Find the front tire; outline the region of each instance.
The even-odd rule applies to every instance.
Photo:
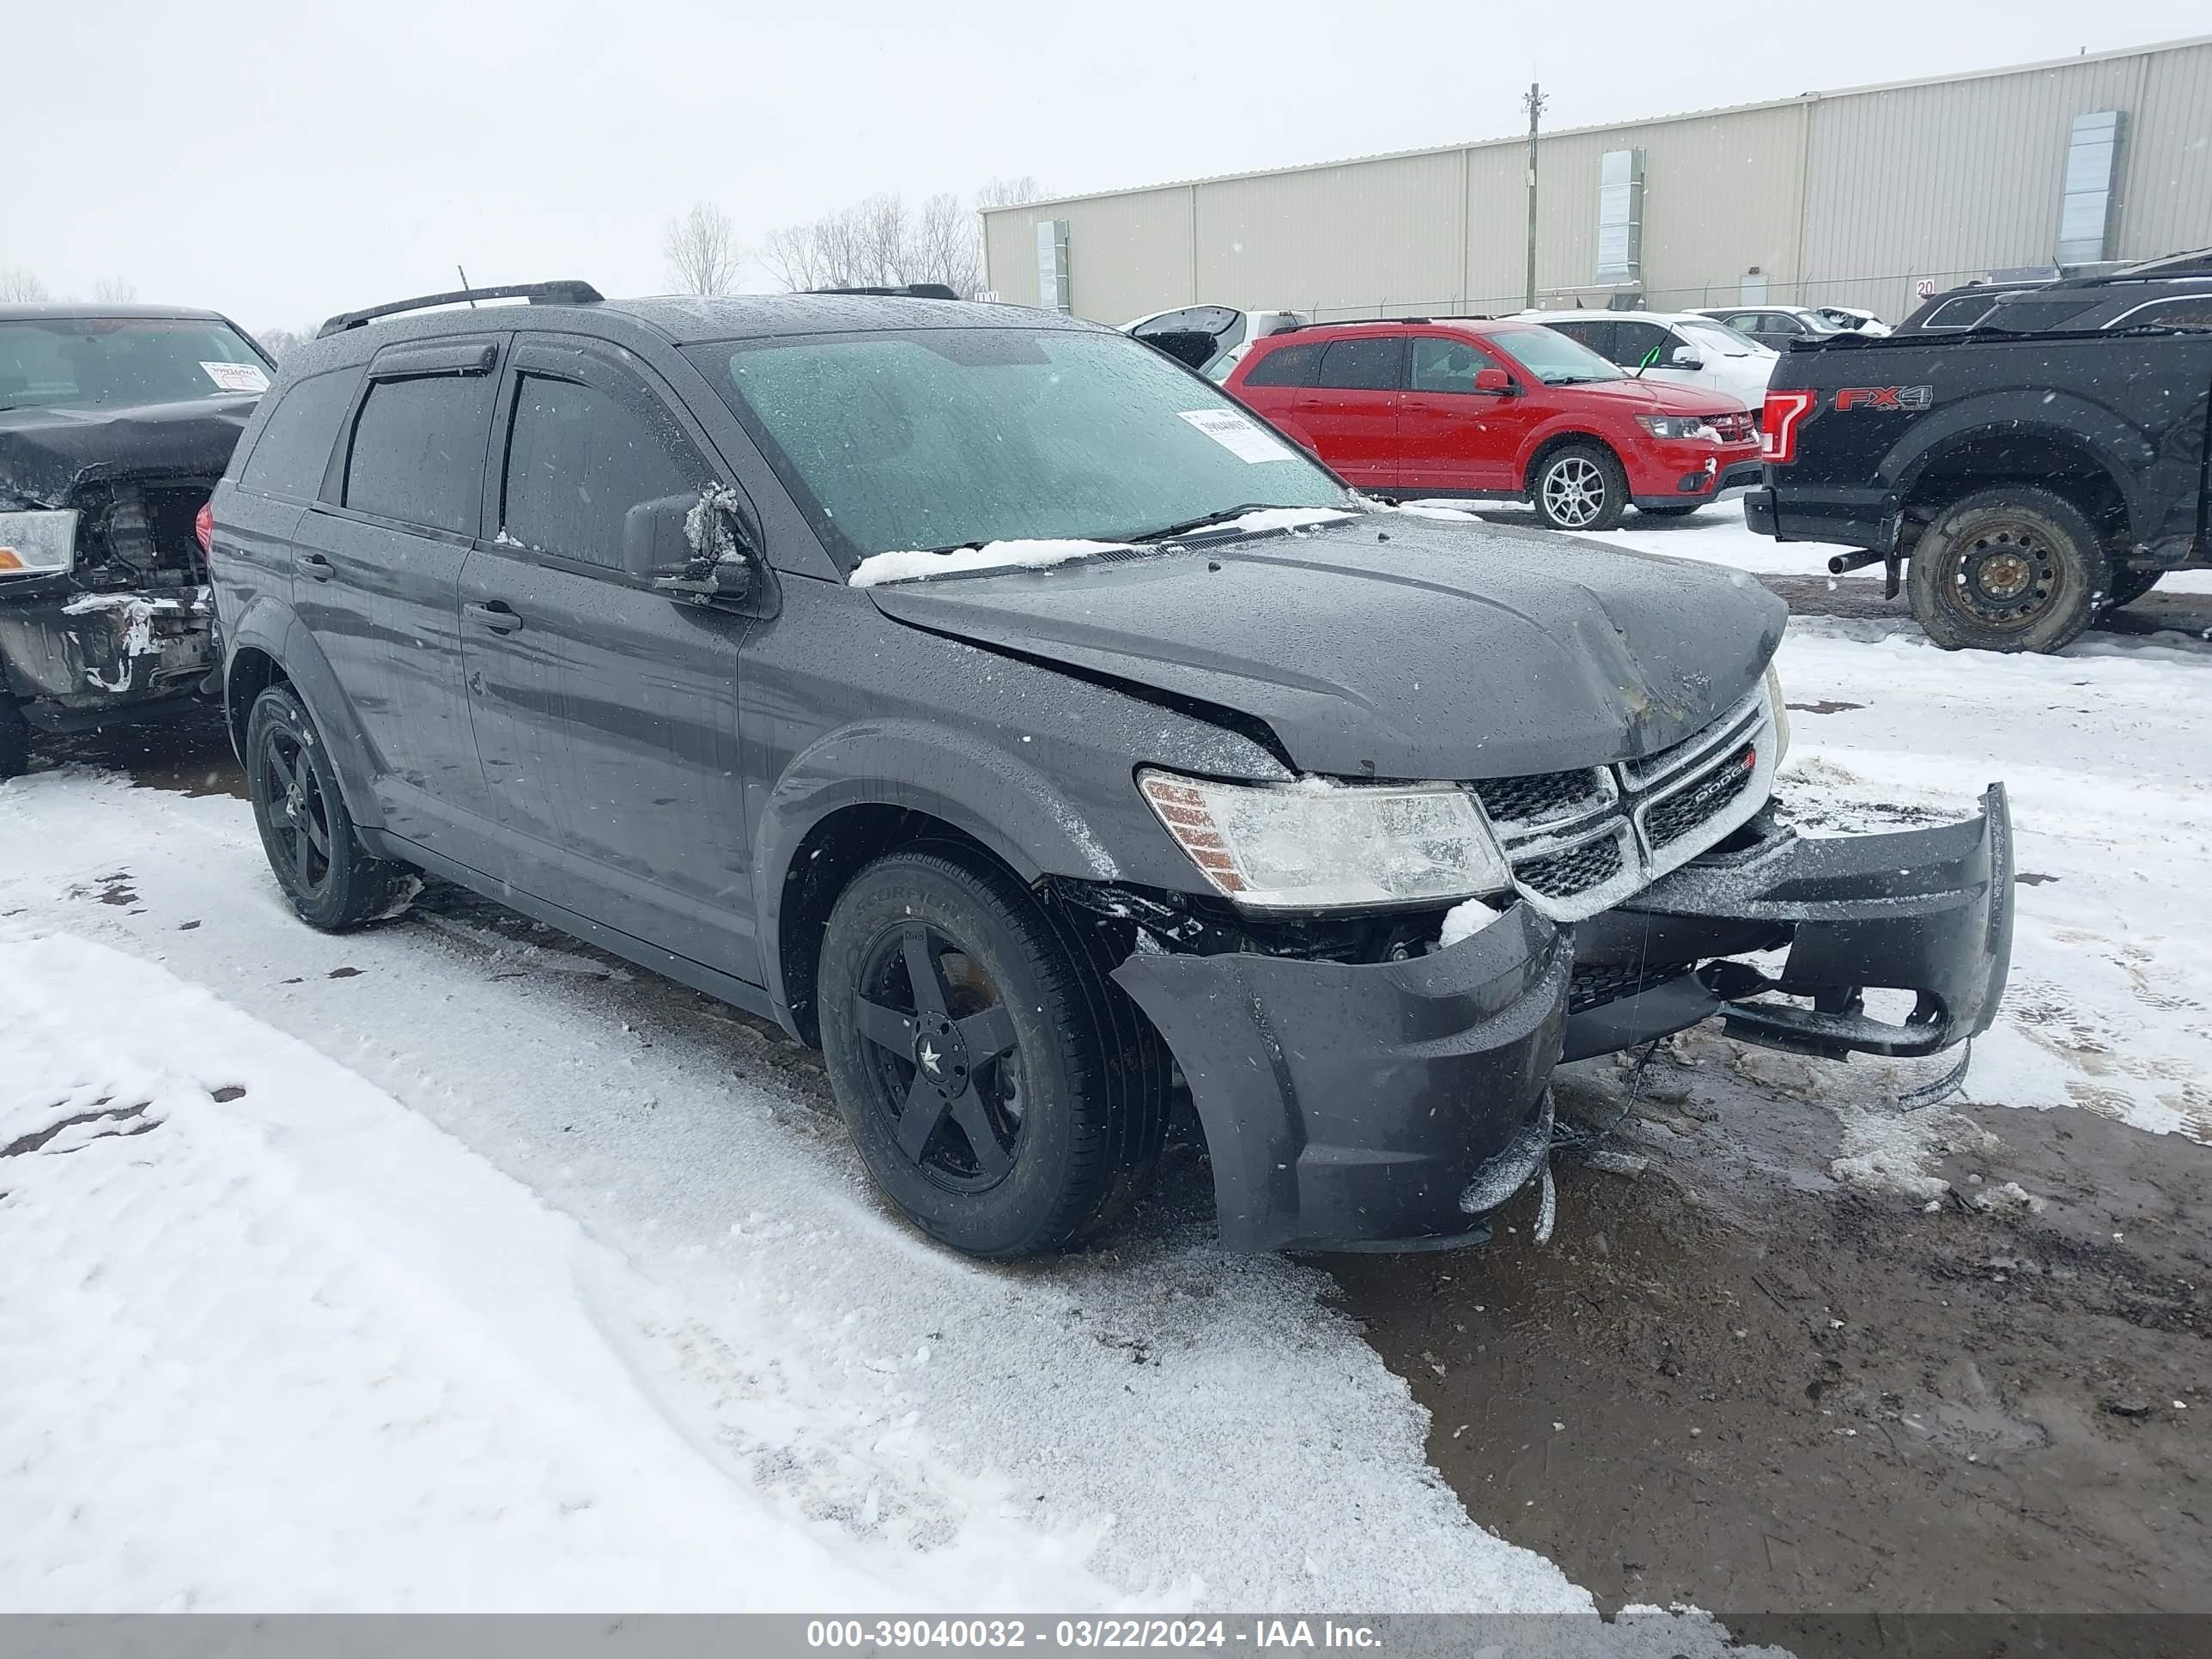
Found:
[[[2095,620],[2112,584],[2107,562],[2096,527],[2074,504],[2051,491],[2030,486],[2000,486],[1968,495],[1943,511],[1911,552],[1908,590],[1912,613],[1933,642],[1944,648],[2049,653],[2068,645]]]
[[[1585,532],[1610,531],[1620,525],[1629,504],[1628,480],[1620,460],[1607,449],[1595,443],[1574,443],[1558,448],[1544,457],[1529,483],[1530,496],[1540,520],[1549,529]]]
[[[302,921],[324,932],[344,932],[392,913],[410,876],[405,867],[368,854],[345,805],[327,750],[303,705],[288,686],[280,684],[262,690],[250,710],[246,750],[249,793],[265,853],[287,902]]]
[[[1158,1158],[1166,1117],[1165,1050],[1133,1003],[1107,979],[1100,951],[1003,872],[959,848],[928,848],[893,853],[862,870],[836,902],[819,959],[818,1004],[825,1060],[839,1108],[876,1184],[921,1229],[957,1249],[986,1259],[1012,1259],[1059,1249],[1111,1224],[1142,1193]]]

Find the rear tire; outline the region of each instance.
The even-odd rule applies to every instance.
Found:
[[[1529,482],[1529,495],[1541,522],[1555,531],[1589,532],[1610,531],[1620,525],[1629,504],[1629,486],[1624,468],[1611,451],[1592,441],[1564,445],[1545,455]]]
[[[246,752],[248,790],[265,853],[286,900],[301,920],[323,932],[344,932],[392,913],[408,890],[410,873],[405,866],[373,857],[365,851],[344,802],[325,746],[303,706],[288,685],[279,684],[261,691],[249,714]]]
[[[30,726],[21,708],[13,699],[0,693],[0,781],[25,775],[28,771]]]
[[[2094,620],[2112,586],[2107,561],[2096,528],[2075,505],[2051,491],[2031,486],[2006,485],[1974,492],[1943,510],[1911,553],[1908,589],[1912,613],[1930,639],[1942,648],[2049,653],[2069,644]]]
[[[1141,1194],[1158,1158],[1167,1110],[1165,1049],[1132,1002],[1106,978],[1104,952],[1002,871],[963,848],[935,846],[892,853],[865,868],[838,898],[825,930],[817,986],[823,1048],[834,1094],[871,1176],[890,1200],[922,1231],[963,1252],[988,1259],[1010,1259],[1056,1250],[1110,1225]]]

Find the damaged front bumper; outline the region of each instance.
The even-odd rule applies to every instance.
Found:
[[[1240,951],[1178,955],[1149,935],[1113,976],[1144,1009],[1176,1056],[1208,1139],[1224,1246],[1243,1249],[1429,1249],[1483,1242],[1491,1213],[1547,1167],[1550,1076],[1557,1062],[1628,1048],[1719,1015],[1739,1040],[1827,1057],[1924,1054],[1964,1042],[1989,1026],[2005,985],[2012,931],[2010,827],[2002,787],[1990,786],[1978,817],[1959,824],[1885,835],[1807,841],[1763,817],[1728,844],[1655,883],[1623,906],[1566,928],[1521,903],[1457,945],[1401,961],[1347,964]],[[1914,993],[1913,1011],[1898,1024],[1869,1016],[1863,993],[1876,987]],[[1788,951],[1775,974],[1735,958]]]
[[[157,592],[88,592],[68,587],[33,595],[0,594],[0,676],[34,725],[63,730],[102,717],[121,706],[159,700],[193,690],[217,662],[213,608],[204,586]]]

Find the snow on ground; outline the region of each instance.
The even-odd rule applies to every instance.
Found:
[[[875,1200],[811,1067],[786,1042],[653,975],[608,969],[558,934],[484,915],[407,918],[343,939],[311,933],[280,907],[243,802],[173,795],[78,769],[0,786],[0,1608],[735,1607],[1138,1606],[1291,1609],[1589,1610],[1590,1600],[1547,1562],[1478,1530],[1425,1458],[1425,1414],[1325,1298],[1327,1278],[1291,1261],[1222,1255],[1199,1212],[1157,1214],[1108,1254],[1009,1268],[977,1266],[925,1242]]]
[[[1907,625],[1795,619],[1778,658],[1796,738],[1780,789],[1816,833],[1893,829],[1967,815],[1987,781],[2006,782],[2016,831],[2016,921],[2012,975],[1999,1024],[1978,1043],[1967,1091],[1970,1099],[2024,1107],[2083,1106],[2154,1132],[2212,1139],[2212,894],[2203,879],[2212,861],[2212,653],[2130,639],[2094,638],[2056,657],[1940,652]]]

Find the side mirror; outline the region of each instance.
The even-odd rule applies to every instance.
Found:
[[[712,489],[641,503],[629,511],[624,521],[625,563],[629,571],[672,599],[694,604],[734,603],[750,599],[757,584],[759,556],[738,515],[731,491]]]
[[[1478,369],[1474,378],[1474,391],[1478,393],[1498,395],[1511,395],[1513,391],[1511,378],[1507,371],[1501,368],[1489,367]]]
[[[1676,347],[1670,359],[1671,367],[1689,371],[1701,371],[1705,364],[1694,348],[1687,346]]]

